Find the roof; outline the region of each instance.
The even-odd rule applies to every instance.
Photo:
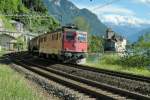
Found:
[[[123,41],[123,37],[115,34],[112,38],[113,40],[118,41]]]
[[[113,34],[111,34],[111,38],[110,36],[109,40],[117,42],[122,41],[123,41],[124,38],[116,33],[110,28],[109,27],[106,31],[106,34],[109,34],[109,32],[113,32]],[[107,40],[109,39],[107,38],[106,38]]]
[[[112,32],[114,31],[110,28],[109,28],[105,31],[108,32]]]
[[[13,39],[17,39],[16,38],[12,36],[7,34],[0,34],[0,38],[2,35],[4,35]]]

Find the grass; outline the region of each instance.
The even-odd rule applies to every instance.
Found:
[[[2,50],[0,52],[0,57],[4,55],[5,53],[6,55],[6,51]]]
[[[139,67],[131,66],[133,67],[129,66],[131,67],[127,66],[123,66],[118,64],[118,60],[116,59],[120,59],[117,55],[113,54],[106,54],[104,55],[99,56],[101,57],[96,56],[98,57],[93,57],[94,56],[90,57],[90,55],[88,59],[87,57],[87,61],[86,65],[87,65],[98,68],[106,69],[120,72],[124,72],[138,75],[146,76],[150,77],[150,69],[149,69],[145,67]],[[92,59],[94,58],[94,60]]]
[[[31,88],[25,79],[20,75],[16,72],[6,65],[4,65],[0,64],[0,100],[43,100],[44,97],[43,97],[37,93],[35,89]]]
[[[92,67],[100,68],[110,70],[121,72],[124,72],[138,75],[146,76],[150,77],[150,70],[146,69],[148,68],[136,67],[126,67],[118,65],[104,64],[92,63],[88,63],[87,61],[86,65],[88,65]]]

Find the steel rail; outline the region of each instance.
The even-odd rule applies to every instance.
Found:
[[[143,76],[139,75],[129,74],[131,73],[119,72],[110,70],[99,68],[97,68],[85,65],[71,64],[64,64],[62,65],[67,65],[67,66],[76,68],[85,70],[95,72],[101,73],[109,75],[114,76],[125,78],[137,81],[140,81],[150,83],[150,77]]]
[[[55,74],[58,75],[65,77],[69,79],[84,83],[85,84],[87,84],[93,87],[94,87],[106,90],[117,94],[122,95],[128,98],[138,99],[142,99],[146,100],[150,99],[150,97],[143,95],[132,92],[126,90],[120,89],[115,87],[100,83],[87,79],[79,77],[72,75],[70,75],[66,73],[56,70],[55,70],[51,68],[46,68],[42,66],[40,66],[30,62],[30,64],[30,65],[39,67],[40,68],[47,71]],[[24,63],[28,63],[29,65],[29,62],[28,62],[24,60],[22,60]],[[88,95],[90,93],[89,91]],[[31,66],[30,68],[32,68]]]
[[[97,91],[91,87],[86,85],[87,84],[83,84],[79,82],[78,82],[68,79],[67,79],[56,74],[45,71],[40,68],[34,67],[32,67],[28,65],[24,64],[19,61],[14,61],[15,63],[20,65],[29,70],[36,73],[37,74],[38,74],[44,77],[59,83],[74,89],[86,94],[87,94],[95,98],[105,100],[116,100],[114,99],[113,98],[103,94],[101,92]]]

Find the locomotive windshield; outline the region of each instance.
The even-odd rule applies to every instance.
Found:
[[[86,34],[79,33],[78,38],[79,41],[86,41]]]
[[[74,40],[75,38],[75,34],[74,36],[73,32],[67,32],[66,35],[66,40]]]

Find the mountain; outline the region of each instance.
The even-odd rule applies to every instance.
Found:
[[[112,28],[114,31],[123,36],[128,40],[131,42],[134,42],[138,40],[139,36],[140,36],[148,31],[150,32],[150,28],[147,27],[150,27],[150,25],[145,24],[139,25],[134,25],[126,23],[122,23],[118,24],[110,23],[107,22],[107,23],[104,22],[107,26]]]
[[[61,22],[62,26],[63,25],[70,23],[73,23],[74,19],[79,16],[84,17],[86,21],[87,21],[90,26],[91,29],[89,30],[91,30],[90,33],[98,35],[104,35],[106,31],[106,27],[107,29],[106,25],[105,25],[99,20],[97,16],[90,11],[86,9],[80,9],[75,6],[71,1],[67,0],[44,0],[44,2],[48,9],[50,15],[52,15]]]
[[[146,28],[138,32],[138,37],[139,37],[145,34],[150,34],[150,27]]]

